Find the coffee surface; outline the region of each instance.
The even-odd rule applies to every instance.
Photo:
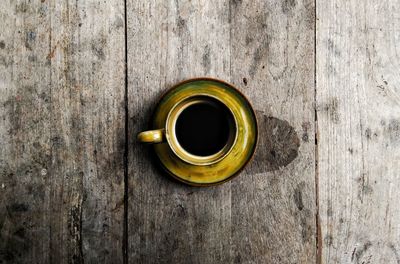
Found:
[[[233,119],[231,114],[224,104],[216,100],[213,100],[209,102],[200,102],[189,106],[181,112],[177,120],[175,129],[178,142],[186,151],[194,155],[203,156],[208,156],[216,153],[226,145],[228,141],[230,133],[230,127]]]

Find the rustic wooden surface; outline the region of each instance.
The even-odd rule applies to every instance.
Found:
[[[231,2],[231,81],[239,87],[250,99],[258,114],[260,139],[257,152],[253,162],[237,180],[231,183],[232,201],[232,254],[235,261],[241,263],[309,263],[315,261],[315,226],[314,139],[314,114],[313,107],[314,93],[313,89],[314,79],[313,73],[314,65],[314,1],[241,1]]]
[[[129,158],[129,168],[128,247],[129,261],[133,263],[231,263],[231,191],[230,183],[214,188],[199,188],[187,187],[172,180],[158,168],[147,146],[139,145],[133,136],[142,130],[147,129],[152,111],[160,94],[175,83],[186,78],[202,75],[214,76],[230,81],[230,32],[228,10],[229,6],[227,1],[192,1],[165,1],[161,4],[144,0],[142,1],[129,1],[127,6],[128,46],[133,48],[128,49],[128,84],[130,127],[130,147],[133,151]]]
[[[400,82],[399,78],[400,22],[400,1],[340,1],[336,0],[329,3],[320,1],[317,7],[317,68],[316,75],[318,122],[318,162],[320,231],[321,254],[322,263],[400,263],[400,231],[399,226],[400,212],[399,208],[400,194],[398,190],[400,186]]]
[[[2,28],[0,32],[0,88],[1,92],[0,119],[0,263],[79,263],[88,262],[121,263],[123,258],[124,182],[123,172],[124,136],[124,46],[124,1],[113,1],[109,3],[93,1],[10,1],[0,1],[0,12]]]
[[[127,12],[128,38],[128,85],[131,147],[133,152],[129,160],[128,252],[130,261],[138,263],[290,263],[315,261],[316,255],[315,227],[314,104],[314,3],[310,1],[287,2],[259,1],[168,1],[158,4],[144,1],[128,1]],[[203,189],[184,186],[173,181],[149,162],[152,158],[148,148],[135,142],[134,135],[147,128],[152,111],[160,94],[175,83],[184,79],[198,76],[214,76],[233,83],[248,96],[258,113],[260,122],[260,144],[253,163],[236,179],[221,186]]]
[[[0,263],[353,263],[400,263],[399,210],[396,203],[399,199],[400,138],[399,47],[400,1],[343,1],[284,0],[160,1],[130,0],[106,1],[6,0],[0,2],[0,145]],[[160,169],[150,148],[134,142],[136,133],[148,128],[152,112],[160,95],[178,81],[199,76],[216,77],[232,83],[248,97],[257,112],[260,132],[258,149],[252,163],[233,181],[212,188],[193,188],[174,181]]]

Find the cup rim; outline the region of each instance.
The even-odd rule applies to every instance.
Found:
[[[180,102],[179,102],[171,108],[167,116],[165,123],[165,133],[166,139],[170,148],[176,156],[187,163],[194,165],[201,166],[214,164],[225,158],[232,150],[237,141],[238,135],[238,124],[237,119],[231,109],[227,106],[225,102],[217,97],[206,93],[198,93],[184,97]],[[233,128],[234,134],[233,139],[229,143],[229,139],[223,147],[217,152],[213,154],[205,156],[196,155],[189,152],[182,147],[177,138],[175,130],[177,120],[182,112],[188,107],[194,104],[201,103],[200,100],[197,103],[194,99],[199,97],[207,97],[211,99],[215,100],[220,103],[224,106],[231,116],[233,120]]]

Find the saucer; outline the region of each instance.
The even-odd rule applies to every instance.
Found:
[[[209,165],[194,165],[186,162],[178,158],[173,152],[167,143],[154,144],[154,150],[162,166],[171,176],[184,183],[195,186],[207,186],[219,184],[227,181],[231,179],[243,169],[252,157],[255,151],[258,135],[257,123],[255,114],[249,102],[241,92],[228,83],[216,79],[208,78],[197,78],[184,81],[176,85],[167,91],[161,99],[154,113],[153,120],[153,129],[164,128],[168,114],[175,104],[185,98],[200,94],[217,98],[225,104],[230,109],[233,114],[237,124],[237,138],[228,155],[219,161]]]

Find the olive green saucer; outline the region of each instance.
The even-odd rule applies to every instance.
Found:
[[[255,151],[258,135],[257,123],[255,114],[249,102],[238,90],[228,83],[219,80],[208,78],[195,78],[179,83],[169,90],[161,99],[155,111],[153,119],[153,129],[165,128],[169,114],[180,101],[196,96],[208,96],[219,100],[227,106],[235,118],[236,124],[236,138],[228,153],[222,158],[211,164],[194,164],[180,159],[167,142],[154,144],[154,149],[164,169],[171,175],[178,180],[190,185],[199,186],[207,186],[219,184],[231,179],[235,175],[248,163]]]

